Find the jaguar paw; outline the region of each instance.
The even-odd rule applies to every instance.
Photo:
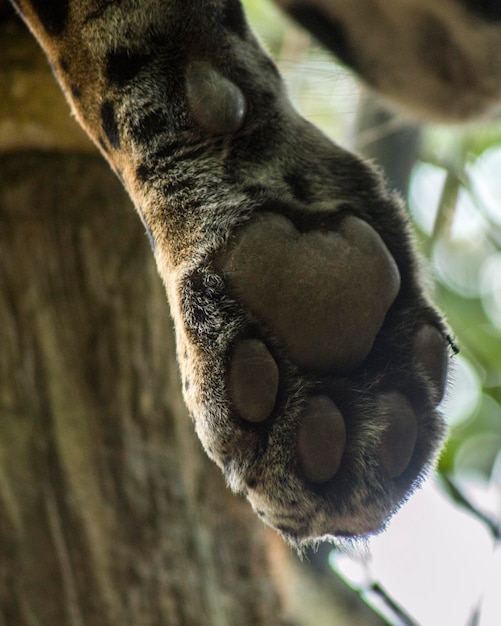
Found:
[[[204,365],[200,371],[202,407],[195,419],[197,431],[210,456],[221,466],[232,489],[244,493],[261,519],[281,533],[291,544],[299,546],[325,536],[355,537],[377,532],[416,486],[435,459],[446,429],[437,406],[444,395],[450,353],[441,319],[416,288],[404,285],[399,263],[375,228],[360,216],[344,215],[327,227],[299,228],[289,216],[265,211],[246,222],[227,239],[225,248],[214,254],[203,271],[199,269],[186,280],[183,291],[196,331],[193,335],[200,347],[197,358]],[[209,343],[220,357],[207,359]]]

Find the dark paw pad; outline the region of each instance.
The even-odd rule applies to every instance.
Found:
[[[234,133],[242,126],[246,112],[246,100],[240,89],[232,82],[223,76],[209,63],[205,61],[193,61],[187,66],[186,82],[187,97],[191,112],[197,123],[210,134],[218,135]]]
[[[299,232],[289,220],[280,215],[265,214],[244,228],[235,245],[222,262],[223,271],[235,296],[268,325],[284,343],[292,361],[300,366],[345,375],[350,373],[361,364],[369,352],[388,310],[398,294],[400,283],[399,271],[392,256],[376,231],[364,221],[352,216],[345,217],[336,230]]]
[[[416,415],[410,403],[405,396],[398,392],[388,392],[380,395],[379,400],[380,415],[386,425],[381,441],[380,458],[382,468],[389,478],[397,478],[406,470],[412,458],[418,435],[418,424]]]
[[[242,418],[250,422],[261,422],[269,417],[275,405],[278,388],[279,378],[278,366],[264,343],[258,340],[249,339],[240,342],[234,350],[229,367],[229,390],[235,411]]]
[[[346,441],[346,429],[343,416],[332,400],[325,396],[316,396],[309,399],[303,413],[297,440],[297,452],[299,457],[301,469],[307,479],[314,483],[321,483],[326,482],[335,476],[340,466]]]
[[[428,377],[432,387],[434,400],[437,405],[443,397],[447,381],[448,364],[449,358],[446,342],[439,331],[435,327],[428,325],[424,325],[417,333],[414,341],[415,359],[415,363]]]

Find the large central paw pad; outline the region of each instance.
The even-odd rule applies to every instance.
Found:
[[[386,313],[398,294],[400,283],[399,271],[394,260],[380,237],[372,227],[362,220],[352,216],[345,217],[336,230],[299,232],[287,218],[274,214],[265,214],[245,228],[236,244],[224,259],[223,268],[229,284],[236,297],[269,326],[284,343],[293,362],[302,367],[325,370],[342,375],[349,374],[361,364],[371,349],[375,338],[383,323]]]

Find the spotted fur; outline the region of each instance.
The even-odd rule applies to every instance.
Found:
[[[75,114],[127,188],[148,233],[174,319],[183,392],[197,432],[209,456],[221,467],[232,490],[245,493],[258,516],[298,547],[324,536],[359,536],[378,531],[421,480],[439,452],[445,429],[438,406],[444,394],[451,348],[446,324],[425,293],[403,205],[371,165],[335,145],[292,109],[277,68],[251,32],[239,0],[15,0],[15,4],[47,54]],[[399,101],[440,116],[461,118],[494,110],[499,100],[498,72],[500,51],[497,4],[425,0],[281,0],[282,4],[369,82]]]

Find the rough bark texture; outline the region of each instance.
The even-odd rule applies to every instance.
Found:
[[[88,150],[52,80],[43,57],[22,27],[0,23],[0,83],[2,87],[0,121],[0,626],[123,626],[280,624],[278,600],[270,579],[264,529],[245,502],[227,491],[218,469],[205,458],[181,399],[168,306],[141,223],[107,165],[99,157],[83,153]],[[54,151],[79,146],[80,153]],[[29,112],[21,108],[30,97]],[[27,151],[28,144],[40,150]]]

